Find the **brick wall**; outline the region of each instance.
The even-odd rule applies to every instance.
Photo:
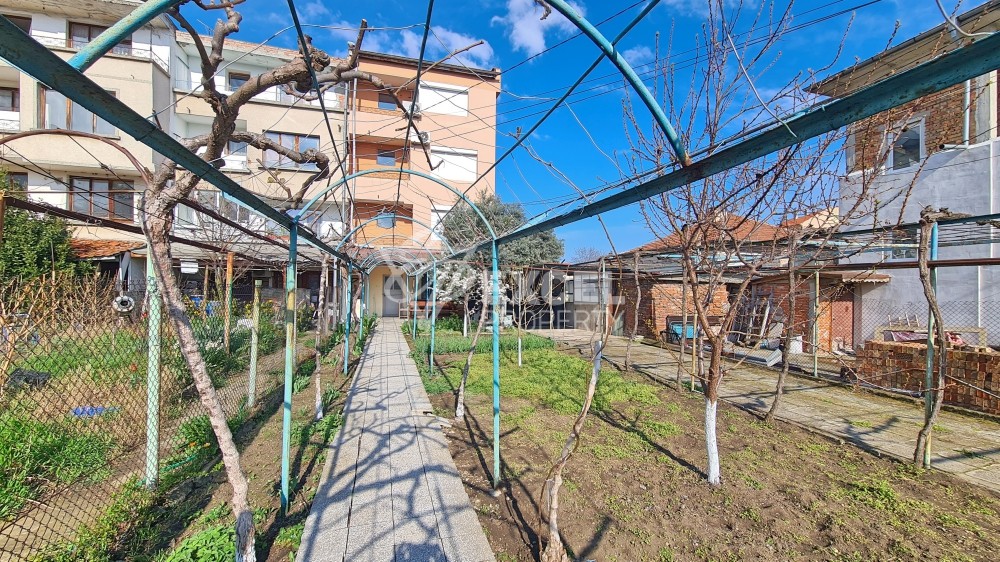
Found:
[[[944,397],[945,403],[1000,416],[1000,399],[987,393],[1000,396],[1000,353],[955,350],[950,348],[947,352],[948,367],[946,375],[984,390],[978,390],[947,377]],[[922,343],[867,341],[858,356],[857,376],[863,380],[882,386],[917,391],[924,389],[926,357],[926,345]]]
[[[666,329],[666,316],[682,316],[682,282],[664,282],[647,279],[640,279],[639,284],[641,295],[638,334],[651,338],[659,338],[659,332]],[[634,279],[621,279],[620,284],[624,310],[624,325],[626,334],[631,334],[635,319],[635,301],[636,287]],[[724,315],[728,308],[728,294],[724,285],[715,289],[707,310],[710,316]],[[695,311],[690,290],[686,300],[686,307],[689,315],[693,315]],[[699,291],[699,297],[704,298],[707,285],[702,285]]]
[[[938,151],[941,144],[961,144],[964,119],[964,84],[959,84],[850,125],[849,130],[854,140],[854,162],[849,171],[856,171],[872,168],[881,161],[885,140],[885,130],[896,131],[901,123],[921,116],[925,117],[924,128],[924,149],[927,156]],[[970,138],[974,138],[977,134],[974,116],[970,121]],[[977,91],[973,86],[971,97],[971,107],[975,107]]]

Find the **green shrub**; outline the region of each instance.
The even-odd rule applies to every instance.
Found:
[[[109,435],[88,431],[91,420],[68,420],[61,422],[44,422],[32,419],[22,412],[9,411],[0,414],[0,520],[8,520],[17,514],[26,501],[36,497],[46,481],[69,483],[86,478],[92,481],[99,481],[109,475],[108,464],[110,455],[115,445],[114,439]]]
[[[448,331],[461,332],[463,328],[463,318],[459,315],[451,315],[443,317],[439,317],[435,324],[436,331]]]
[[[159,562],[227,562],[235,559],[236,552],[235,541],[235,531],[233,525],[227,525],[208,528],[193,535],[184,540],[169,554],[161,558]]]

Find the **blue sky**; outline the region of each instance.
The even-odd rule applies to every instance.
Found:
[[[434,3],[427,58],[434,60],[481,39],[485,43],[461,55],[461,63],[502,70],[503,93],[498,100],[498,157],[512,142],[511,133],[531,126],[540,115],[594,60],[599,51],[582,36],[552,49],[577,30],[556,12],[543,21],[533,0],[439,0]],[[547,120],[528,142],[540,158],[558,169],[562,176],[519,149],[499,166],[496,191],[505,200],[522,202],[529,216],[545,211],[552,202],[575,196],[575,187],[587,191],[621,179],[621,171],[611,160],[627,157],[630,145],[623,128],[622,102],[629,94],[613,66],[605,60],[564,107]],[[884,49],[898,20],[900,26],[894,44],[942,22],[935,0],[810,0],[791,3],[792,25],[809,24],[788,34],[769,51],[767,72],[755,75],[755,85],[766,100],[795,74],[829,66],[847,30],[843,52],[826,75]],[[427,11],[427,2],[408,0],[371,0],[363,2],[295,1],[302,23],[331,27],[308,29],[318,47],[342,55],[363,17],[376,29],[365,39],[365,48],[416,57]],[[678,84],[689,84],[693,42],[704,21],[707,0],[663,0],[618,46],[651,89],[655,84],[650,75],[658,32],[661,55],[672,45]],[[255,42],[264,41],[291,22],[286,2],[279,0],[249,0],[239,8],[245,19],[236,38]],[[598,29],[613,38],[644,6],[631,0],[576,0],[572,3],[594,24],[612,18]],[[618,251],[639,246],[653,238],[636,206],[604,215]],[[583,246],[608,251],[611,245],[595,219],[559,228],[557,232],[566,242],[567,257]],[[747,0],[739,12],[737,0],[723,0],[738,43],[741,35],[761,27],[753,21],[762,0]],[[197,26],[207,31],[215,16],[189,7],[185,11]],[[295,48],[294,32],[287,32],[269,41],[274,45]],[[985,0],[967,0],[961,4],[960,13]],[[640,126],[648,131],[652,127],[643,108]],[[774,11],[783,12],[790,2],[777,0]],[[949,12],[956,7],[956,0],[943,1]],[[733,80],[742,80],[734,62]],[[827,16],[857,8],[836,18]]]

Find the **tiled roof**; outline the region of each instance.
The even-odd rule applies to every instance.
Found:
[[[108,240],[82,239],[73,238],[70,243],[76,258],[81,259],[90,259],[115,256],[121,253],[144,247],[144,243],[132,241]]]
[[[775,240],[781,237],[778,227],[739,216],[731,215],[723,221],[720,226],[712,226],[706,229],[703,235],[704,239],[711,241],[717,240],[725,233],[727,237],[731,237],[741,241],[760,242]],[[648,243],[631,251],[661,251],[681,247],[681,238],[676,232],[665,237]]]

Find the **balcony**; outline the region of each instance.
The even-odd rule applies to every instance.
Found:
[[[169,64],[151,50],[148,46],[128,44],[118,44],[107,54],[125,56],[149,61],[155,64],[164,72],[170,74]],[[47,35],[36,33],[33,29],[31,37],[44,46],[65,49],[69,49],[74,51],[78,50],[87,44],[87,42],[69,40],[69,43],[64,36]]]
[[[16,132],[20,131],[20,116],[19,111],[0,111],[0,132]]]
[[[286,93],[283,89],[272,87],[253,97],[252,100],[257,101],[277,103],[284,105],[296,104],[300,106],[304,105],[319,108],[321,104],[319,100],[304,101],[297,97]],[[174,85],[175,90],[186,92],[192,92],[201,89],[201,80],[199,75],[194,75],[188,78],[179,78],[175,80]],[[324,102],[328,110],[340,110],[343,106],[344,100],[341,92],[327,91],[324,95]],[[222,93],[228,95],[233,93],[227,86],[217,82],[216,88]]]

